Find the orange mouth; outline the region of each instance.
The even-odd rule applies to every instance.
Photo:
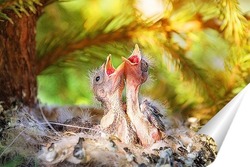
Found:
[[[139,63],[139,57],[136,55],[133,55],[127,59],[132,63],[137,64]]]
[[[122,56],[123,61],[129,63],[131,65],[136,65],[140,63],[141,59],[141,54],[138,46],[136,43],[135,48],[136,49],[134,49],[132,54],[130,55],[128,59],[123,57]]]
[[[105,72],[108,76],[117,75],[118,78],[118,76],[123,74],[124,67],[124,63],[120,64],[117,68],[117,69],[114,68],[111,60],[111,55],[112,54],[108,55],[105,66]]]
[[[111,60],[111,55],[112,54],[108,55],[105,66],[105,71],[108,76],[109,76],[115,72],[116,70],[113,66]]]

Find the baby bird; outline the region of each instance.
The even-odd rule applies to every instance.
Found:
[[[157,111],[154,111],[152,106],[149,106],[147,102],[143,102],[141,109],[138,98],[140,86],[147,80],[148,76],[148,64],[142,57],[138,45],[135,45],[135,48],[131,56],[127,59],[123,57],[123,61],[125,62],[125,71],[124,71],[126,82],[127,114],[132,123],[135,127],[137,135],[141,142],[143,146],[148,146],[161,139],[161,134],[157,128],[164,130],[162,123],[157,120],[158,116]],[[142,107],[143,111],[147,116],[144,115],[141,110]]]
[[[152,103],[152,102],[147,99],[145,99],[145,101],[144,99],[140,105],[141,112],[142,112],[147,119],[151,124],[152,125],[161,131],[165,132],[165,126],[161,119],[163,116],[160,111],[158,107],[157,107],[153,104]]]
[[[101,66],[93,75],[92,84],[94,94],[97,100],[101,102],[103,107],[105,111],[104,115],[101,120],[100,124],[102,129],[108,133],[117,137],[124,143],[137,143],[137,136],[131,125],[130,121],[127,116],[123,109],[122,104],[122,92],[124,88],[124,79],[123,75],[124,71],[124,63],[122,63],[116,70],[113,66],[111,60],[111,54],[107,58],[106,63]]]

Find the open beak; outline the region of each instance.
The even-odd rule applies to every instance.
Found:
[[[124,72],[124,63],[120,64],[116,69],[114,68],[111,60],[111,53],[107,58],[105,65],[105,74],[110,78],[112,86],[116,87],[114,86],[118,84],[120,83],[118,82],[121,82]]]
[[[125,73],[124,71],[126,78],[133,78],[137,80],[141,80],[139,79],[141,76],[141,72],[142,74],[141,67],[141,60],[142,58],[138,45],[136,44],[132,54],[127,58],[129,59],[122,57],[123,62],[124,60],[125,66]]]
[[[109,54],[106,60],[105,67],[105,73],[109,76],[115,72],[116,70],[113,66],[111,60],[111,54]]]
[[[131,66],[138,65],[140,63],[141,59],[141,54],[139,48],[140,47],[136,44],[132,54],[128,57],[128,59],[124,57],[122,57],[122,60],[127,64]]]
[[[105,71],[106,75],[111,76],[115,76],[113,75],[118,76],[119,76],[123,74],[124,70],[124,63],[120,64],[116,69],[114,68],[111,60],[111,54],[109,54],[106,60],[105,67]]]

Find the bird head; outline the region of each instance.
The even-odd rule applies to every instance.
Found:
[[[147,62],[143,58],[139,49],[138,45],[136,43],[133,53],[127,58],[129,59],[122,57],[122,58],[125,63],[125,74],[127,81],[129,80],[133,80],[133,84],[137,84],[139,85],[143,83],[147,80],[148,76],[148,69],[149,67]]]
[[[115,93],[117,93],[121,95],[124,87],[124,81],[123,77],[124,71],[124,63],[122,63],[116,70],[113,66],[111,60],[111,56],[110,54],[107,58],[105,63],[97,70],[93,76],[92,81],[92,85],[94,93],[95,96],[98,101],[105,102],[106,100],[110,100]]]

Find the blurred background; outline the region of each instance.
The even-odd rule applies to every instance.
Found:
[[[56,105],[69,105],[73,104],[91,106],[95,105],[92,91],[90,86],[89,71],[96,69],[104,63],[108,54],[112,54],[113,63],[116,68],[121,62],[121,56],[129,57],[137,43],[143,53],[150,61],[150,78],[142,87],[141,95],[150,97],[166,106],[170,113],[180,114],[184,116],[193,117],[206,121],[216,113],[250,82],[250,50],[249,39],[250,1],[246,0],[239,1],[233,0],[134,0],[64,0],[58,2],[54,2],[46,6],[43,14],[38,21],[37,28],[37,54],[41,63],[37,65],[40,72],[38,79],[38,93],[40,101],[45,104]]]

